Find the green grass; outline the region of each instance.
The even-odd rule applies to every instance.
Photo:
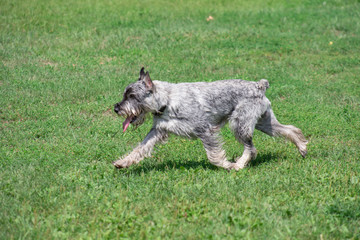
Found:
[[[195,239],[360,239],[360,2],[355,0],[307,1],[266,0],[228,1],[114,1],[2,0],[0,10],[0,142],[0,239],[109,239],[124,238],[143,239],[166,238]],[[132,150],[152,126],[150,118],[138,129],[121,134],[121,120],[112,113],[113,105],[121,99],[120,94],[126,85],[137,79],[139,70],[143,65],[150,71],[152,78],[173,82],[210,81],[219,79],[240,78],[250,80],[268,79],[270,83],[267,95],[280,122],[300,127],[309,141],[307,158],[303,159],[291,143],[256,132],[254,138],[259,157],[246,170],[228,173],[209,164],[200,141],[173,137],[164,145],[157,146],[152,157],[129,169],[115,170],[110,162]],[[235,140],[229,129],[225,127],[223,134],[228,157],[233,159],[241,154],[243,148]],[[214,21],[205,21],[209,15],[214,17]]]

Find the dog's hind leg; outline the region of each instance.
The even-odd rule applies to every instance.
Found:
[[[114,166],[118,168],[125,168],[130,166],[133,164],[139,163],[141,161],[146,157],[150,156],[151,153],[156,143],[165,141],[169,135],[165,132],[163,132],[158,130],[154,128],[152,128],[143,141],[128,155],[123,158],[121,158],[113,163]]]
[[[256,158],[257,151],[253,144],[252,139],[255,126],[257,120],[261,114],[261,105],[254,101],[246,100],[238,105],[233,112],[229,119],[229,125],[235,136],[238,141],[244,145],[244,150],[242,156],[237,158],[233,168],[237,171],[246,167],[250,161]],[[251,108],[247,107],[251,105]]]
[[[236,162],[234,166],[234,169],[237,171],[246,167],[250,161],[256,158],[257,152],[257,151],[253,144],[251,139],[246,139],[248,140],[243,140],[244,146],[244,150],[242,156],[236,159]]]
[[[237,171],[246,167],[250,161],[256,158],[257,152],[257,151],[253,144],[252,139],[253,130],[249,129],[248,128],[249,132],[243,132],[243,128],[236,127],[238,128],[232,127],[233,130],[236,138],[241,144],[242,142],[244,146],[244,150],[242,156],[237,158],[233,168]]]
[[[232,169],[234,164],[234,163],[229,162],[226,157],[226,154],[222,147],[222,143],[221,138],[218,133],[209,133],[205,134],[202,134],[198,137],[202,140],[208,159],[213,165],[224,168],[228,170]]]
[[[274,114],[271,108],[269,107],[261,117],[258,121],[255,127],[257,129],[271,136],[281,136],[286,138],[295,144],[299,151],[302,156],[305,157],[307,153],[307,150],[306,145],[308,142],[305,138],[300,129],[295,127],[296,126],[288,125],[284,125],[279,123]]]

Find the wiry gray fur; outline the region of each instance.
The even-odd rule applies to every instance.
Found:
[[[143,141],[128,155],[113,163],[115,167],[122,168],[127,167],[144,159],[144,157],[149,156],[155,144],[164,141],[169,133],[192,138],[200,138],[203,144],[210,162],[219,167],[238,170],[243,168],[255,157],[257,152],[252,142],[253,133],[255,128],[271,136],[283,136],[295,144],[303,157],[307,154],[306,146],[307,142],[300,129],[290,125],[283,125],[278,122],[271,108],[270,101],[265,97],[265,92],[269,85],[268,81],[263,79],[258,82],[247,81],[236,79],[211,82],[183,83],[176,84],[160,81],[152,81],[148,73],[142,68],[140,72],[140,77],[138,81],[129,85],[125,90],[123,100],[115,105],[114,109],[116,113],[131,120],[133,125],[138,125],[142,124],[147,113],[153,113],[153,127]],[[219,131],[227,122],[239,142],[244,144],[244,151],[242,156],[236,159],[235,163],[227,161],[225,152],[222,147],[222,143]]]

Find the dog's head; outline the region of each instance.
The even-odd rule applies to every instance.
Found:
[[[125,132],[129,125],[132,124],[136,126],[140,125],[144,122],[146,113],[151,111],[151,105],[153,101],[153,97],[154,87],[152,80],[151,80],[148,72],[144,73],[144,66],[140,71],[140,76],[137,82],[131,84],[127,86],[124,92],[122,101],[114,105],[114,110],[118,115],[126,117],[125,121],[123,123],[123,132]]]

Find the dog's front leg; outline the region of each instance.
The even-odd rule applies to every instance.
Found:
[[[125,168],[138,163],[146,157],[150,155],[154,147],[157,142],[165,141],[167,137],[168,136],[166,132],[160,131],[154,128],[152,128],[143,141],[128,155],[114,162],[113,163],[114,166],[118,168]]]

